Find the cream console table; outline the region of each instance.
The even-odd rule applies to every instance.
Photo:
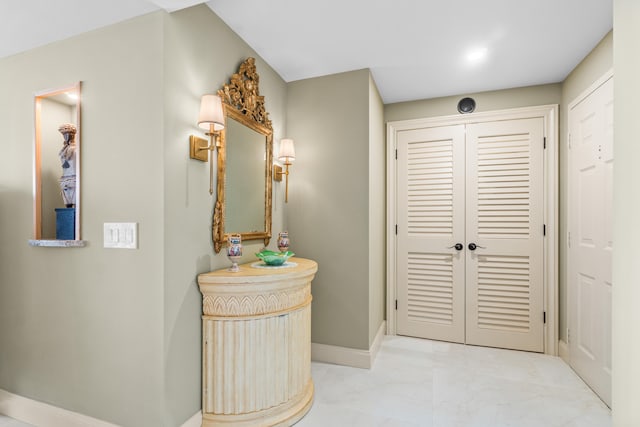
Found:
[[[289,262],[296,265],[289,267],[258,268],[255,263],[241,264],[239,272],[233,273],[224,269],[198,275],[198,282],[203,298],[203,403],[203,426],[290,426],[305,415],[311,407],[314,391],[310,368],[311,350],[310,312],[312,299],[310,286],[317,270],[317,262],[300,258],[291,258]]]

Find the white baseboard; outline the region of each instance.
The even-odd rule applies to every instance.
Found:
[[[366,369],[370,369],[373,365],[386,330],[386,322],[383,321],[377,333],[369,350],[365,350],[315,343],[311,343],[311,357],[313,361],[342,365]]]
[[[569,363],[569,358],[570,356],[568,344],[564,341],[559,339],[558,343],[559,355],[566,363]]]
[[[14,394],[0,389],[0,413],[20,421],[40,427],[117,427],[116,425],[84,415]]]
[[[379,352],[384,337],[386,333],[386,321],[383,321],[379,328],[373,341],[372,345],[370,349],[371,355],[371,365],[372,367],[377,356],[378,350]]]
[[[202,423],[202,413],[203,412],[199,411],[198,412],[191,417],[191,418],[181,425],[181,427],[201,427]]]

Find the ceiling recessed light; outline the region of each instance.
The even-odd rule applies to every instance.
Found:
[[[488,53],[488,49],[485,47],[481,47],[483,48],[478,48],[471,51],[467,54],[467,61],[471,63],[477,63],[483,60],[487,57]]]

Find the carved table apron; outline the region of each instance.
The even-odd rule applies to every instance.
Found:
[[[304,416],[311,407],[314,392],[310,369],[311,282],[317,270],[316,262],[300,258],[290,258],[296,265],[286,268],[254,268],[250,263],[241,265],[239,273],[232,273],[224,269],[198,275],[198,282],[203,298],[203,374],[202,389],[203,426],[258,426],[291,425]]]

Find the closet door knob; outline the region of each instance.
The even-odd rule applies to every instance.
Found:
[[[456,243],[456,244],[450,247],[447,248],[451,249],[454,248],[458,251],[460,251],[464,248],[463,244],[460,243]]]
[[[486,249],[486,247],[481,246],[474,243],[469,243],[468,248],[469,250],[473,251],[477,249],[477,248]]]

